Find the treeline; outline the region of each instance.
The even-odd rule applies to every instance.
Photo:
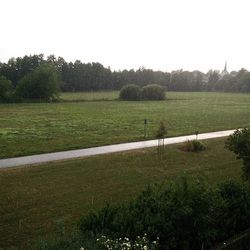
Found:
[[[242,68],[239,72],[233,71],[223,76],[216,70],[210,70],[209,72],[205,73],[198,71],[187,71],[179,70],[170,72],[154,71],[150,69],[141,68],[137,70],[133,70],[113,71],[99,63],[83,63],[77,59],[75,62],[67,62],[61,57],[56,57],[52,54],[46,58],[42,54],[13,58],[12,58],[6,63],[0,63],[0,76],[3,76],[10,80],[15,88],[23,77],[31,72],[43,64],[50,64],[55,67],[60,76],[61,82],[61,90],[73,92],[80,91],[116,90],[120,90],[125,84],[136,84],[142,87],[143,86],[151,84],[160,84],[170,91],[212,91],[235,92],[250,92],[250,72]]]

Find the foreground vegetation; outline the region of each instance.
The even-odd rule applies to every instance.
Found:
[[[211,187],[202,181],[190,181],[187,177],[183,177],[177,180],[178,181],[148,187],[133,201],[120,205],[107,206],[96,212],[92,212],[80,220],[78,227],[82,235],[78,238],[87,239],[94,235],[93,245],[99,245],[95,242],[98,235],[105,235],[112,239],[118,239],[124,237],[128,237],[129,239],[136,240],[136,236],[143,236],[145,232],[150,241],[158,240],[159,249],[166,250],[177,250],[181,249],[190,250],[210,249],[215,244],[222,241],[225,241],[231,237],[248,229],[250,218],[250,190],[248,186],[232,182],[223,182],[216,187]],[[146,248],[131,248],[129,247],[124,249],[141,250]],[[76,243],[72,249],[76,249],[82,245]],[[121,244],[120,247],[111,249],[123,250]],[[53,244],[53,249],[55,249],[56,244]],[[101,247],[100,249],[110,249]],[[151,250],[155,248],[148,248]]]
[[[103,92],[102,95],[91,93],[77,94],[77,99],[92,98],[93,102],[51,103],[21,104],[0,104],[0,158],[4,158],[16,156],[65,150],[132,141],[144,140],[144,119],[148,119],[147,132],[148,135],[146,139],[155,138],[156,131],[161,120],[165,120],[167,127],[169,137],[174,136],[188,134],[192,134],[196,131],[203,132],[215,131],[240,127],[249,127],[250,123],[249,119],[250,115],[250,95],[244,94],[208,93],[179,93],[173,92],[167,93],[167,101],[126,102],[124,101],[97,101],[100,99],[113,96],[116,100],[118,97],[118,92]],[[66,94],[67,100],[74,99],[74,94]],[[64,95],[60,96],[63,100]]]
[[[179,150],[179,145],[168,146],[163,156],[159,158],[156,148],[87,158],[54,163],[29,168],[0,170],[0,205],[1,211],[0,226],[0,248],[7,248],[11,246],[18,246],[28,250],[31,243],[42,237],[50,238],[57,230],[57,225],[63,222],[66,227],[66,233],[70,231],[79,217],[91,211],[99,209],[107,202],[114,204],[132,200],[146,186],[151,183],[167,182],[184,172],[192,179],[201,176],[207,180],[211,186],[229,179],[240,181],[242,162],[236,159],[234,154],[224,148],[224,138],[205,141],[206,150],[199,153],[189,153]]]

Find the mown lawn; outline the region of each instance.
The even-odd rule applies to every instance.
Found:
[[[53,163],[33,167],[1,170],[0,175],[0,248],[14,248],[29,249],[31,243],[39,239],[53,236],[56,230],[56,226],[60,221],[65,223],[67,231],[71,230],[79,217],[91,210],[100,208],[107,202],[115,203],[133,199],[147,184],[170,180],[181,174],[185,173],[193,178],[201,176],[212,185],[227,179],[240,180],[241,170],[241,162],[235,159],[235,155],[224,148],[224,138],[204,141],[208,149],[200,153],[189,153],[178,150],[178,145],[167,146],[163,157],[159,157],[155,148],[127,152]]]
[[[5,158],[9,157],[81,148],[131,141],[143,140],[144,130],[144,119],[148,119],[148,139],[153,138],[161,120],[165,120],[169,131],[168,136],[174,136],[186,134],[192,134],[197,130],[201,132],[215,131],[240,127],[250,126],[250,95],[246,94],[210,93],[176,93],[172,92],[167,94],[169,100],[163,101],[127,102],[115,100],[113,101],[98,101],[100,97],[96,92],[96,101],[61,103],[42,103],[16,104],[0,105],[0,158]],[[114,95],[119,93],[102,92],[101,96],[105,99],[105,95]]]

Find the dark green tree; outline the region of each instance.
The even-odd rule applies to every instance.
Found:
[[[237,75],[236,78],[239,88],[239,92],[250,92],[250,72],[246,71],[245,69],[241,69]]]
[[[249,180],[250,178],[250,129],[246,128],[242,129],[239,129],[235,131],[233,135],[230,135],[226,142],[226,148],[235,153],[236,154],[238,159],[242,159],[243,161],[243,178]]]
[[[48,101],[57,98],[60,90],[60,86],[59,85],[60,81],[59,76],[56,70],[52,65],[44,64],[43,64],[32,72],[21,79],[16,90],[16,95],[19,97],[26,99],[36,99]]]
[[[41,55],[33,55],[21,57],[13,58],[9,59],[8,63],[6,63],[2,64],[0,70],[0,74],[3,75],[13,82],[14,87],[18,84],[19,80],[29,73],[30,73],[39,66],[44,63],[43,54],[39,54]]]
[[[7,77],[1,76],[0,77],[0,101],[7,101],[9,99],[9,95],[13,87],[11,81],[6,78]]]
[[[216,89],[217,84],[220,79],[220,75],[218,70],[210,70],[208,73],[208,80],[206,88],[207,91],[215,91]]]

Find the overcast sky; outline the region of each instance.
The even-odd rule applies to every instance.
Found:
[[[198,69],[205,72],[211,69],[222,69],[226,59],[228,63],[228,70],[237,70],[243,67],[250,70],[250,0],[244,0],[0,0],[0,18],[1,28],[0,51],[0,61],[5,62],[12,57],[43,53],[45,56],[52,54],[63,57],[67,61],[74,61],[78,59],[84,62],[99,62],[106,66],[110,66],[112,70],[138,68],[142,66],[158,70],[169,71],[177,69],[192,70]]]

